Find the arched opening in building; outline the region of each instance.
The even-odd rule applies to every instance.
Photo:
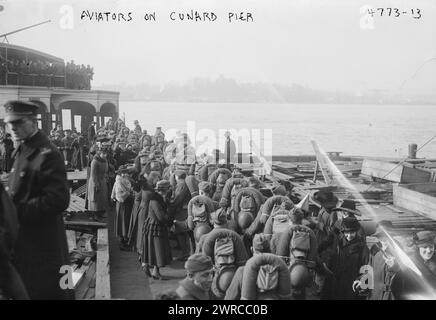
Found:
[[[86,102],[78,101],[65,101],[60,104],[58,112],[58,120],[62,125],[63,130],[71,130],[76,129],[77,132],[86,134],[88,128],[90,124],[94,119],[96,115],[96,111],[95,107],[91,104]]]
[[[43,130],[46,134],[50,134],[49,133],[52,128],[51,120],[51,116],[49,111],[46,105],[42,102],[38,100],[31,100],[29,101],[33,103],[39,107],[37,116],[38,122],[38,128]]]
[[[107,102],[101,106],[100,111],[101,126],[105,126],[103,125],[110,119],[117,119],[118,115],[116,110],[116,106],[113,103]]]

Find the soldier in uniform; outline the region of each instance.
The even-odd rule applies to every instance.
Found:
[[[169,213],[174,219],[174,232],[176,235],[182,251],[181,256],[175,259],[182,261],[186,260],[189,256],[190,252],[195,251],[195,240],[192,248],[190,248],[190,239],[192,243],[193,236],[188,233],[187,219],[188,215],[187,206],[191,198],[190,193],[185,181],[186,176],[186,172],[182,170],[176,170],[175,173],[176,184],[175,188],[174,193],[169,206]]]
[[[13,299],[20,300],[29,299],[28,295],[20,277],[11,262],[14,246],[18,233],[19,227],[17,213],[14,205],[5,190],[2,184],[0,184],[0,300],[5,299]]]
[[[212,260],[210,257],[202,254],[194,254],[188,258],[185,264],[185,268],[187,272],[187,277],[181,281],[179,286],[176,292],[181,300],[210,300],[210,291],[212,284],[214,272]]]
[[[62,140],[64,145],[63,153],[64,151],[64,157],[67,165],[71,165],[72,156],[73,152],[73,148],[72,145],[74,141],[74,139],[71,134],[71,130],[67,129],[69,130],[65,130],[65,136]]]
[[[135,128],[134,129],[134,133],[138,135],[138,137],[141,136],[142,132],[142,129],[140,125],[138,120],[135,120],[134,123]]]
[[[14,140],[21,142],[13,154],[14,160],[8,183],[8,191],[17,209],[20,227],[15,248],[14,264],[23,281],[31,299],[63,299],[74,298],[74,291],[60,288],[60,280],[63,275],[59,273],[61,266],[70,264],[67,243],[62,213],[69,205],[69,193],[65,167],[61,155],[55,146],[51,144],[46,136],[37,126],[37,106],[31,103],[19,101],[10,101],[5,104],[6,113],[5,120],[11,130]]]
[[[93,120],[88,128],[87,136],[88,138],[88,142],[89,144],[93,144],[95,140],[96,135],[96,131],[95,128],[96,122],[94,121]]]

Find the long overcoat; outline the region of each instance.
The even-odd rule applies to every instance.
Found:
[[[17,209],[19,220],[20,228],[15,248],[14,263],[22,279],[31,299],[66,299],[74,297],[72,290],[63,290],[60,286],[60,280],[63,275],[59,273],[61,266],[69,264],[69,255],[62,213],[68,207],[70,197],[66,174],[65,166],[60,153],[55,146],[50,143],[44,132],[38,131],[35,135],[20,145],[14,152],[14,163],[8,180],[8,191]]]
[[[91,163],[90,173],[87,192],[88,192],[88,209],[92,211],[103,211],[107,210],[108,206],[108,186],[107,182],[108,176],[108,162],[104,159],[96,155],[95,155]]]

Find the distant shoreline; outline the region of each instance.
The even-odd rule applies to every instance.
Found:
[[[406,105],[421,106],[436,105],[436,101],[434,102],[388,102],[384,103],[368,102],[312,102],[304,101],[298,102],[260,101],[240,101],[234,100],[230,101],[214,100],[209,100],[205,101],[199,100],[167,100],[145,99],[126,99],[120,96],[120,102],[144,102],[151,103],[155,102],[158,103],[199,103],[197,104],[206,103],[214,104],[218,103],[229,104],[235,103],[250,104],[266,104],[273,105],[277,104],[284,105],[298,105],[302,104],[321,105],[392,105]]]

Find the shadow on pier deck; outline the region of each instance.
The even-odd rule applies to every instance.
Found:
[[[108,215],[109,247],[110,257],[110,271],[111,293],[112,299],[145,300],[152,300],[157,293],[166,290],[176,289],[179,281],[185,277],[185,271],[183,267],[183,262],[173,261],[171,266],[159,269],[165,280],[159,280],[149,279],[141,269],[137,253],[130,251],[122,251],[119,249],[118,240],[114,233],[114,222],[115,208],[110,208]]]

